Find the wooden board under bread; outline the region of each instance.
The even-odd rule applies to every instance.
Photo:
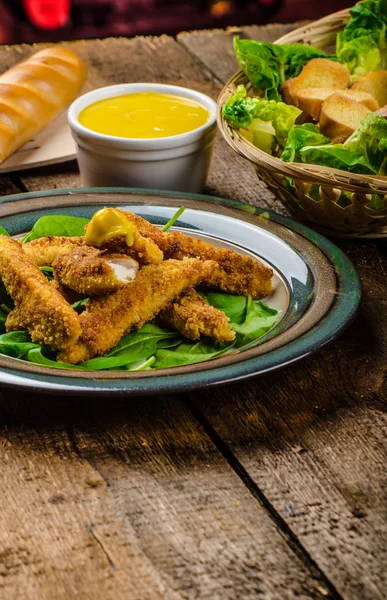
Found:
[[[57,117],[44,129],[2,163],[0,165],[0,174],[33,168],[68,161],[76,158],[76,147],[67,122],[67,110],[65,110]]]

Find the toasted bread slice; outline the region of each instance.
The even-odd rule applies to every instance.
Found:
[[[322,106],[324,101],[337,90],[333,88],[308,87],[297,89],[294,97],[295,103],[301,110],[312,117],[315,121],[319,121]]]
[[[320,117],[320,129],[322,133],[331,139],[334,143],[339,140],[341,142],[351,135],[358,127],[361,121],[371,110],[347,94],[337,91],[326,99],[323,104]]]
[[[282,97],[284,103],[291,105],[295,105],[294,99],[293,98],[290,92],[290,88],[292,84],[295,80],[295,78],[292,78],[287,80],[281,85],[280,90]]]
[[[317,58],[311,60],[306,64],[298,77],[294,78],[289,87],[289,91],[292,97],[302,88],[323,88],[346,89],[350,84],[350,75],[346,66],[328,59],[321,58]]]
[[[381,108],[387,104],[387,70],[381,70],[379,71],[372,71],[357,80],[354,84],[351,89],[366,92],[370,94],[375,98]]]
[[[302,88],[297,91],[294,98],[295,102],[298,107],[317,121],[319,120],[323,102],[331,95],[337,91],[333,88]],[[349,89],[347,90],[342,90],[341,93],[361,103],[372,111],[376,111],[379,107],[377,101],[368,93]]]

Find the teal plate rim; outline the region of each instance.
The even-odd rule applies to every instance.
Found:
[[[261,375],[286,366],[310,355],[335,340],[350,324],[357,314],[361,297],[361,283],[355,268],[345,254],[331,241],[302,223],[267,210],[233,200],[206,195],[140,188],[100,187],[96,188],[74,188],[49,190],[14,194],[0,198],[0,204],[36,198],[81,194],[132,194],[152,196],[163,196],[171,198],[185,198],[235,208],[251,215],[268,215],[268,219],[302,236],[322,252],[335,269],[337,286],[335,298],[329,310],[316,325],[298,338],[281,347],[256,357],[243,360],[231,365],[214,367],[196,372],[172,375],[153,375],[148,378],[103,380],[83,379],[75,376],[45,375],[22,371],[16,367],[0,370],[0,385],[36,392],[88,395],[121,395],[134,396],[184,392],[211,386],[234,382],[247,378]]]

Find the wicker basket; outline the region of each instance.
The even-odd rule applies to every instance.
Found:
[[[221,114],[222,105],[235,93],[237,85],[244,84],[248,90],[252,87],[241,70],[232,77],[222,90],[218,100],[218,125],[224,137],[234,150],[252,163],[258,175],[281,200],[289,211],[298,219],[312,223],[323,232],[344,237],[378,237],[387,236],[387,177],[354,174],[327,167],[297,163],[286,163],[260,150],[228,126]],[[337,32],[344,28],[350,17],[349,10],[345,9],[291,32],[277,40],[277,44],[292,43],[302,43],[325,49],[334,44]],[[368,206],[373,195],[379,195],[383,208],[376,212]]]

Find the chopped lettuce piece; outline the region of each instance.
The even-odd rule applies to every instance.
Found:
[[[295,125],[289,132],[288,138],[280,158],[286,162],[302,162],[300,151],[304,146],[318,146],[330,143],[330,139],[323,135],[320,131],[317,125],[310,123],[306,123],[301,125]]]
[[[355,152],[365,157],[377,174],[383,176],[387,175],[387,119],[379,115],[370,112],[362,121],[357,130],[344,142],[343,147],[350,151]]]
[[[376,174],[375,170],[369,163],[367,157],[352,151],[346,148],[341,144],[328,144],[320,146],[307,146],[299,150],[302,162],[312,164],[316,164],[359,174]]]
[[[224,117],[230,125],[237,129],[248,130],[252,143],[263,150],[267,152],[271,153],[274,143],[278,143],[282,147],[285,143],[289,132],[294,125],[295,120],[302,113],[299,109],[281,102],[256,97],[252,98],[248,97],[244,86],[238,86],[235,94],[225,103],[222,113]],[[249,137],[245,130],[244,135]]]
[[[365,0],[355,5],[350,11],[351,19],[345,28],[338,34],[336,44],[336,51],[338,56],[347,66],[351,74],[351,80],[354,81],[368,72],[373,70],[386,68],[387,62],[386,30],[387,22],[387,0]]]

